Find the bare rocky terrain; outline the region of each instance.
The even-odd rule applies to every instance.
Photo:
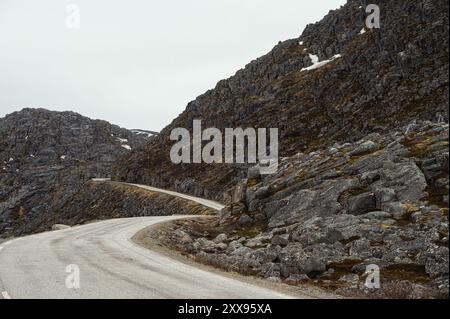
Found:
[[[214,220],[178,222],[156,236],[168,245],[199,261],[229,270],[295,284],[316,284],[344,295],[367,297],[423,298],[448,296],[448,106],[448,1],[378,1],[382,18],[381,28],[368,30],[364,26],[366,1],[349,0],[342,8],[330,12],[322,21],[309,25],[299,38],[281,42],[268,54],[250,63],[233,77],[219,82],[215,88],[200,96],[155,139],[119,159],[114,168],[113,179],[142,183],[218,200],[229,205]],[[259,176],[257,166],[218,164],[171,164],[169,133],[176,127],[192,129],[193,119],[201,119],[203,128],[279,127],[281,163],[277,175]],[[365,271],[368,264],[376,264],[381,271],[383,289],[371,290],[364,287]],[[329,62],[320,67],[312,67],[313,57]]]
[[[201,262],[227,270],[292,284],[315,284],[347,296],[411,298],[442,297],[448,295],[448,125],[426,122],[405,127],[403,131],[385,135],[376,133],[356,142],[338,145],[306,154],[302,153],[283,159],[281,167],[276,175],[260,176],[250,169],[248,177],[229,194],[232,202],[216,218],[204,220],[179,221],[155,236],[165,244]],[[381,268],[382,291],[368,289],[364,287],[366,266],[373,264]]]
[[[319,22],[308,25],[300,37],[278,43],[271,52],[249,63],[245,68],[188,104],[186,110],[158,135],[149,131],[121,129],[106,122],[90,120],[75,113],[28,109],[0,118],[0,237],[18,236],[50,229],[54,223],[73,225],[94,220],[121,217],[181,214],[211,215],[210,210],[183,201],[116,183],[89,183],[92,177],[112,177],[114,181],[144,184],[219,201],[227,205],[219,215],[173,222],[153,233],[155,240],[200,262],[231,271],[295,285],[314,285],[345,296],[367,298],[448,298],[449,284],[448,274],[449,260],[448,235],[449,146],[448,115],[449,91],[448,0],[394,1],[380,0],[381,29],[365,29],[367,0],[349,0],[342,8],[332,11]],[[194,119],[202,120],[203,128],[274,127],[279,128],[280,164],[277,174],[260,176],[258,168],[250,165],[200,164],[175,165],[170,160],[170,132],[179,126],[191,130]],[[381,289],[369,289],[364,286],[368,264],[378,265],[381,273]],[[322,63],[322,67],[312,67],[316,58]]]

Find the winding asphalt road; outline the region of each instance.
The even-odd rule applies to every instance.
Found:
[[[186,217],[187,216],[169,216],[165,217],[146,217],[114,219],[66,229],[19,238],[0,244],[0,298],[8,299],[21,298],[69,298],[73,299],[84,298],[179,298],[183,299],[198,298],[234,298],[238,299],[253,298],[259,299],[276,298],[290,298],[290,296],[262,287],[242,282],[236,279],[203,270],[142,247],[134,243],[131,239],[137,232],[147,227],[158,223]],[[141,185],[133,185],[139,187],[188,199],[216,209],[222,209],[222,205],[216,202]],[[76,289],[68,288],[66,284],[67,278],[74,274],[74,268],[66,268],[70,265],[76,265],[79,269],[80,287]],[[105,182],[103,179],[96,182]]]

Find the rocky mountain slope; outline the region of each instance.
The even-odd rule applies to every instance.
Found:
[[[204,127],[230,128],[243,127],[279,127],[281,156],[287,156],[340,142],[354,141],[374,132],[385,132],[405,125],[417,119],[435,121],[448,121],[448,1],[443,0],[399,1],[376,1],[381,10],[381,28],[362,31],[365,27],[365,6],[370,2],[358,0],[351,0],[339,10],[331,11],[322,21],[308,26],[299,38],[282,42],[266,55],[250,63],[233,77],[219,82],[216,88],[203,94],[189,104],[184,112],[162,131],[160,136],[145,147],[129,154],[118,163],[114,174],[118,180],[144,183],[222,200],[222,194],[246,176],[245,168],[228,165],[173,165],[169,159],[170,147],[174,144],[169,139],[171,129],[178,127],[191,128],[193,119],[201,119]],[[312,65],[311,56],[317,56],[321,62],[337,55],[341,55],[322,67],[309,71],[303,69]]]
[[[345,6],[328,14],[322,21],[308,26],[299,38],[281,42],[268,54],[252,62],[229,79],[220,81],[215,88],[189,103],[185,111],[148,144],[120,158],[114,167],[114,179],[142,183],[216,199],[229,205],[215,220],[175,223],[154,238],[201,261],[231,270],[295,284],[314,283],[349,295],[413,298],[448,295],[448,121],[448,54],[448,0],[376,1],[381,10],[381,29],[365,29],[365,7],[369,1],[349,0]],[[173,128],[182,127],[192,130],[193,119],[202,119],[203,128],[279,127],[281,165],[276,175],[260,176],[249,165],[201,164],[173,165],[169,157],[172,142],[168,138]],[[364,288],[364,273],[368,263],[380,266],[384,289],[372,290]]]
[[[41,109],[25,109],[0,119],[0,237],[25,234],[48,229],[58,218],[57,206],[61,206],[73,195],[85,187],[85,181],[95,177],[106,177],[111,175],[111,165],[118,157],[143,144],[147,139],[145,135],[140,135],[99,120],[92,120],[72,112],[54,112]],[[84,213],[78,210],[79,215]]]

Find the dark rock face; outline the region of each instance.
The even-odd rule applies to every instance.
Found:
[[[72,112],[53,112],[42,109],[25,109],[0,119],[0,237],[27,234],[53,226],[42,222],[46,220],[50,223],[51,219],[57,219],[58,212],[55,208],[83,188],[86,181],[95,177],[107,177],[111,175],[111,166],[113,161],[145,142],[146,138],[100,120],[92,120]]]
[[[193,119],[201,119],[203,127],[232,128],[241,127],[279,127],[281,156],[290,156],[300,152],[308,152],[321,146],[358,140],[369,134],[385,132],[412,123],[415,119],[446,122],[448,117],[448,0],[395,1],[378,1],[381,11],[382,28],[359,33],[365,24],[365,7],[368,1],[350,0],[341,9],[332,11],[320,22],[309,25],[300,37],[280,43],[268,54],[250,63],[233,77],[219,82],[216,87],[192,101],[181,115],[147,146],[124,157],[115,167],[114,176],[119,180],[145,183],[222,200],[225,192],[247,175],[247,167],[228,165],[172,165],[169,157],[170,147],[174,143],[168,139],[172,129],[178,127],[191,128]],[[311,71],[301,71],[311,64],[309,54],[317,55],[321,61],[337,54],[343,56],[322,67]],[[368,143],[354,150],[356,156],[372,150],[378,146]]]

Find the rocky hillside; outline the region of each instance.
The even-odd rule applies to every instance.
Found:
[[[232,202],[215,220],[179,222],[153,237],[170,247],[177,249],[199,261],[225,269],[292,284],[315,284],[349,296],[376,297],[416,298],[448,296],[449,251],[448,247],[449,179],[448,125],[423,122],[407,126],[393,133],[383,134],[373,133],[354,143],[336,144],[326,149],[308,153],[299,153],[291,157],[284,158],[277,174],[266,176],[254,175],[244,180],[229,194]],[[382,289],[373,290],[364,288],[366,267],[373,264],[380,267]]]
[[[41,109],[25,109],[0,119],[0,237],[25,234],[45,230],[52,226],[52,222],[58,219],[58,212],[55,207],[60,206],[69,198],[83,188],[86,181],[95,177],[107,177],[111,175],[111,164],[120,156],[141,145],[147,140],[146,136],[129,131],[99,120],[92,120],[72,112],[54,112]],[[84,214],[80,210],[76,213]]]
[[[381,9],[381,29],[365,30],[365,6],[370,2],[358,0],[349,0],[345,6],[328,14],[322,21],[308,26],[299,38],[281,42],[268,54],[250,63],[233,77],[219,82],[216,87],[189,103],[185,111],[162,131],[161,135],[145,147],[130,153],[119,162],[115,171],[115,177],[120,180],[139,182],[223,200],[222,194],[246,176],[246,171],[240,167],[221,165],[172,165],[169,158],[170,147],[174,143],[168,139],[171,131],[175,127],[191,128],[193,119],[203,119],[203,127],[278,127],[280,132],[280,156],[288,156],[301,152],[313,151],[320,147],[357,140],[371,133],[384,132],[406,125],[415,120],[448,121],[448,1],[443,0],[397,1],[376,1]],[[308,70],[317,56],[319,61],[331,60],[324,66]]]
[[[365,8],[367,1],[349,0],[345,6],[328,14],[322,21],[308,26],[299,38],[281,42],[268,54],[252,62],[234,76],[218,83],[216,87],[189,103],[185,111],[148,144],[123,156],[114,167],[114,179],[143,183],[220,200],[229,205],[216,220],[174,223],[165,234],[157,234],[155,238],[201,261],[227,269],[294,284],[314,283],[350,295],[413,298],[448,295],[448,176],[448,114],[449,92],[448,0],[376,1],[381,9],[381,29],[365,29]],[[204,128],[279,127],[281,162],[277,175],[259,176],[253,167],[242,165],[171,164],[169,156],[173,142],[168,139],[172,129],[177,127],[192,128],[193,119],[201,119]],[[381,270],[384,289],[372,291],[364,288],[364,272],[368,264],[377,264]]]

